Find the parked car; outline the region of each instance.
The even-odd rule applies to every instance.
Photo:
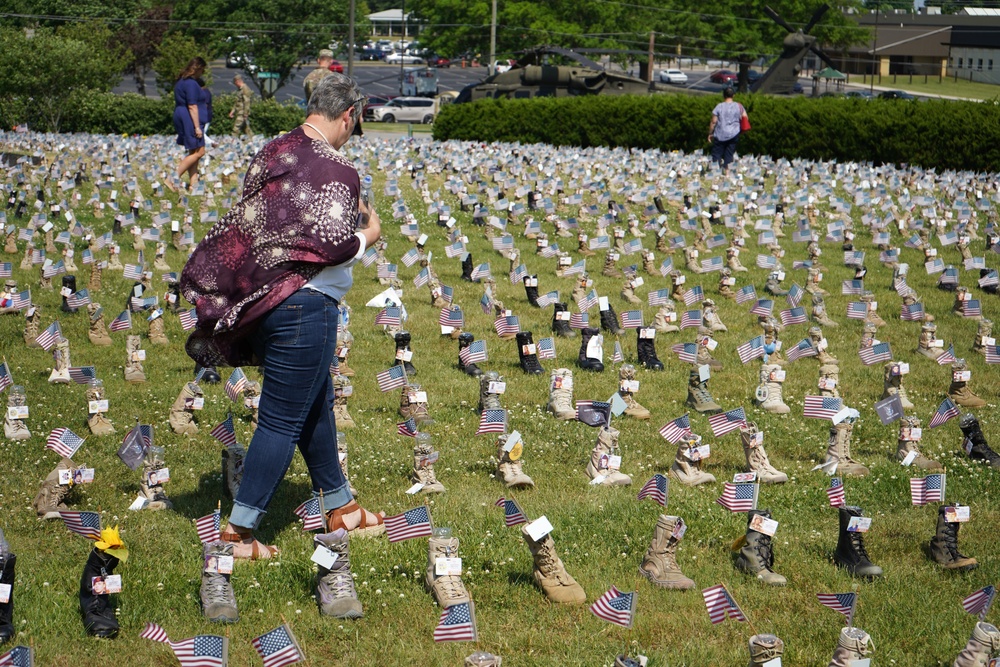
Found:
[[[378,122],[392,123],[402,121],[428,124],[433,122],[437,109],[434,99],[415,97],[398,97],[389,101],[384,105],[373,110],[373,119]]]
[[[856,99],[870,100],[874,97],[871,92],[863,90],[849,90],[843,95],[847,98]]]
[[[730,70],[720,69],[712,73],[709,78],[711,82],[718,84],[724,84],[733,83],[738,80],[738,75]]]
[[[375,48],[367,48],[362,49],[359,60],[366,61],[380,61],[384,59],[385,55],[379,50]]]
[[[659,79],[661,83],[672,84],[683,84],[688,82],[688,78],[685,73],[678,69],[667,69],[665,70],[661,70],[659,74]]]
[[[333,60],[328,69],[333,72],[340,73],[344,73],[344,68],[342,64],[337,60]]]
[[[750,69],[747,74],[748,83],[752,84],[758,81],[763,77],[762,73],[756,70]]]
[[[916,100],[917,98],[911,94],[900,90],[890,90],[886,91],[882,91],[878,97],[882,99]]]
[[[363,121],[374,121],[374,111],[383,106],[392,99],[393,99],[397,96],[390,96],[373,94],[368,96],[368,101],[363,110]]]
[[[397,53],[391,53],[385,57],[385,62],[391,64],[423,64],[423,59],[417,56]]]
[[[440,55],[436,54],[431,54],[427,59],[428,65],[441,68],[446,68],[450,67],[451,63],[450,59]]]

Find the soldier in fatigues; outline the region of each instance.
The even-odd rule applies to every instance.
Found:
[[[233,82],[237,89],[236,99],[232,109],[229,114],[229,117],[234,119],[232,135],[239,138],[244,133],[248,136],[252,136],[252,132],[248,120],[252,95],[251,91],[244,81],[241,75],[238,74],[234,76]]]
[[[331,74],[329,67],[333,62],[333,52],[328,49],[321,49],[317,59],[317,67],[306,76],[303,83],[306,103],[308,104],[312,94],[322,79]]]

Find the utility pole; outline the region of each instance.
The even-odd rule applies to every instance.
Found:
[[[488,74],[492,75],[496,73],[495,63],[496,61],[496,35],[497,13],[497,0],[492,0],[491,28],[490,39],[490,50],[489,57]]]
[[[353,66],[355,51],[355,10],[356,0],[350,0],[349,5],[348,49],[348,57],[347,74],[350,78],[353,74]]]
[[[872,51],[873,55],[873,64],[872,79],[870,83],[870,94],[874,96],[874,85],[876,72],[880,72],[880,58],[878,54],[878,38],[879,16],[880,12],[878,2],[876,2],[876,16],[874,28],[873,43],[873,47]]]
[[[401,0],[401,7],[402,35],[400,45],[404,47],[406,40],[406,22],[405,0]],[[400,69],[399,84],[400,96],[403,96],[404,76],[404,61],[403,56],[406,48],[401,48]]]
[[[653,65],[654,55],[655,33],[651,30],[649,37],[648,57],[647,78],[647,83],[653,84]]]

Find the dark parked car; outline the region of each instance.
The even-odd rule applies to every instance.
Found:
[[[916,100],[916,97],[904,91],[896,90],[890,90],[888,91],[884,91],[879,94],[879,98],[884,99]]]
[[[850,90],[845,93],[845,97],[853,99],[857,99],[868,100],[873,99],[873,95],[869,91],[861,90]]]
[[[365,48],[361,50],[360,59],[363,61],[380,61],[384,59],[384,53],[377,49],[369,48]]]
[[[749,84],[753,84],[762,78],[763,74],[757,70],[749,69],[747,75]]]
[[[723,70],[718,70],[712,73],[709,78],[711,82],[719,84],[735,83],[738,79],[738,75],[730,70],[721,69]]]

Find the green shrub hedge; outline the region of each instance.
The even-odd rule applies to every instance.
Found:
[[[841,98],[782,98],[752,95],[738,98],[748,110],[753,129],[740,139],[740,154],[765,154],[775,157],[908,164],[927,167],[989,171],[1000,171],[1000,106],[990,103],[949,101],[857,100]],[[651,96],[598,96],[520,100],[489,100],[445,106],[435,121],[433,132],[435,139],[518,142],[582,146],[620,146],[690,151],[709,148],[706,139],[712,109],[720,100],[719,96],[701,97],[667,94]]]

